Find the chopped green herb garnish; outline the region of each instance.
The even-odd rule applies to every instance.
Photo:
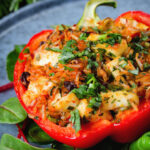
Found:
[[[92,97],[92,98],[89,102],[88,108],[89,107],[90,107],[94,109],[98,109],[100,107],[102,100],[101,99],[101,95],[100,97],[99,93],[97,97]]]
[[[119,59],[119,63],[120,62],[123,60],[127,62],[129,60],[125,57],[120,57]]]
[[[112,53],[110,52],[106,55],[112,58],[117,57]]]
[[[64,66],[64,68],[65,70],[74,71],[74,69],[66,66]]]
[[[104,55],[106,52],[106,50],[101,48],[98,48],[98,51],[100,55],[100,61],[102,61],[104,57]]]
[[[133,74],[136,75],[140,74],[139,73],[139,68],[138,68],[134,70],[129,70],[127,71]]]
[[[131,86],[132,89],[136,88],[137,86],[134,82]]]
[[[72,52],[76,50],[77,50],[76,43],[78,43],[74,40],[69,40],[71,41],[68,41],[64,47],[60,56],[59,57],[59,61],[61,64],[65,64],[69,62],[71,60],[75,59],[77,56]]]
[[[88,59],[88,62],[87,69],[89,69],[93,67],[98,67],[98,63],[97,62],[90,59]]]
[[[57,48],[52,48],[46,47],[45,50],[50,51],[57,52],[61,53],[63,51]]]
[[[147,35],[142,32],[141,33],[141,41],[147,41],[148,39],[148,35]]]
[[[114,91],[122,90],[124,88],[122,86],[109,84],[108,83],[107,87],[109,90]]]
[[[126,65],[127,67],[128,63],[126,62],[123,63],[118,65],[122,68],[125,68]]]
[[[49,73],[49,76],[54,76],[56,74],[54,73]]]
[[[85,81],[87,83],[83,85],[78,86],[80,87],[79,88],[73,89],[72,92],[76,94],[76,96],[80,99],[93,97],[92,98],[90,101],[91,101],[89,106],[93,108],[98,108],[100,106],[101,102],[101,98],[99,94],[97,94],[101,92],[99,91],[106,91],[106,89],[103,85],[102,86],[99,82],[95,77],[94,74],[88,74]]]
[[[143,64],[144,69],[150,69],[150,64],[146,62],[146,63]]]
[[[112,46],[117,43],[119,43],[120,45],[122,38],[121,34],[112,33],[108,33],[110,34],[107,34],[107,38],[103,38],[99,40],[101,41],[99,41],[101,44],[106,43]],[[105,35],[105,34],[104,33],[104,35]]]
[[[80,115],[78,109],[73,110],[75,111],[71,111],[71,116],[70,120],[72,123],[76,132],[78,132],[81,128]]]
[[[79,39],[82,40],[86,40],[87,38],[87,34],[85,33],[81,33]]]
[[[99,30],[96,26],[94,27],[90,27],[97,33],[101,32],[100,28]]]
[[[106,39],[108,35],[109,34],[102,34],[98,36],[98,40]]]

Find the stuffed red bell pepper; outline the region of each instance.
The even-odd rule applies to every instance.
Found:
[[[15,66],[14,77],[14,84],[16,93],[21,103],[31,118],[49,135],[53,138],[63,143],[80,148],[86,148],[94,145],[108,136],[119,142],[129,142],[135,139],[150,128],[150,121],[149,117],[150,113],[150,87],[150,52],[149,23],[150,15],[138,11],[128,12],[122,15],[115,20],[108,18],[100,20],[95,12],[96,7],[101,4],[116,7],[115,0],[90,0],[86,6],[83,15],[78,24],[70,27],[63,25],[57,26],[55,30],[46,30],[34,35],[22,51]]]

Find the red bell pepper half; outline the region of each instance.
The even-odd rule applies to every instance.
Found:
[[[29,117],[33,119],[48,135],[57,140],[63,143],[79,148],[87,148],[92,146],[96,144],[100,141],[109,136],[113,139],[118,142],[124,143],[133,141],[143,133],[149,129],[150,129],[150,118],[149,120],[150,113],[150,101],[142,101],[142,102],[139,106],[139,107],[138,111],[134,111],[129,113],[123,114],[122,119],[119,123],[115,123],[105,120],[100,120],[96,122],[92,123],[82,124],[81,130],[79,132],[75,133],[74,129],[71,127],[61,127],[52,122],[51,122],[47,120],[45,121],[39,118],[38,120],[34,119],[35,114],[31,111],[33,110],[29,108],[27,108],[22,99],[22,95],[25,93],[26,89],[22,84],[20,80],[20,76],[24,71],[25,65],[27,61],[26,56],[23,52],[27,46],[30,50],[31,55],[33,55],[33,53],[38,47],[41,41],[46,41],[47,37],[54,31],[50,30],[45,30],[35,35],[31,38],[29,42],[22,51],[19,56],[19,60],[23,60],[21,61],[17,61],[14,72],[14,85],[17,96],[19,98],[20,102],[29,115]],[[145,24],[146,25],[150,26],[150,15],[143,12],[137,11],[130,11],[126,13],[125,13],[116,19],[116,22],[119,22],[122,17],[133,19],[137,20],[137,21]]]

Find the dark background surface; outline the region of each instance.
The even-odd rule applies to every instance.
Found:
[[[8,53],[12,50],[13,50],[14,45],[19,44],[23,44],[27,43],[32,36],[36,33],[40,32],[42,30],[46,29],[50,29],[50,25],[54,25],[61,24],[71,25],[76,24],[82,15],[83,10],[87,0],[44,0],[30,5],[20,9],[20,10],[7,16],[0,20],[0,86],[8,82],[9,82],[7,78],[5,65],[6,63],[6,57]],[[145,12],[150,13],[150,0],[118,0],[117,3],[118,5],[116,9],[114,9],[110,7],[106,7],[102,6],[97,9],[97,12],[100,17],[100,18],[111,17],[115,19],[118,16],[122,13],[123,13],[130,10],[141,10]],[[0,124],[0,137],[1,137],[3,133],[7,133],[11,134],[15,136],[17,135],[17,128],[13,125]],[[11,97],[15,97],[16,96],[14,90],[10,90],[0,94],[0,104],[6,100]]]

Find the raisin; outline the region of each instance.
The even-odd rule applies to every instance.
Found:
[[[27,88],[28,88],[29,82],[27,78],[31,75],[30,74],[29,72],[23,72],[20,78],[21,81],[23,85]]]
[[[72,89],[77,88],[76,84],[74,82],[66,81],[65,80],[64,85],[67,89],[69,91],[74,90]]]

